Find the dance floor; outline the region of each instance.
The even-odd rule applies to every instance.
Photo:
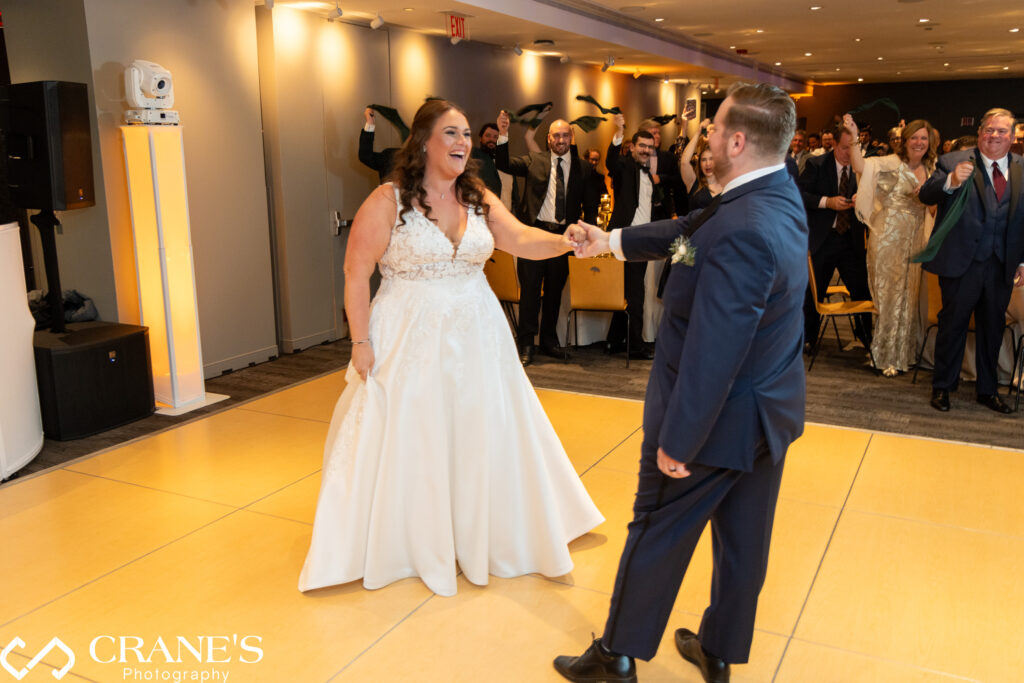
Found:
[[[310,536],[327,422],[343,381],[339,371],[159,434],[138,440],[0,487],[0,649],[9,644],[0,681],[15,680],[9,672],[30,669],[21,681],[48,681],[70,658],[56,647],[28,666],[57,637],[76,657],[64,681],[406,681],[529,682],[562,680],[550,666],[554,655],[580,653],[601,630],[632,504],[643,404],[634,401],[543,390],[538,392],[579,474],[608,521],[572,545],[575,571],[561,578],[528,576],[477,587],[461,579],[457,597],[436,597],[414,578],[371,592],[356,583],[303,595],[295,587]],[[1019,681],[1024,670],[1021,618],[1024,613],[1024,463],[1023,452],[810,425],[788,455],[777,514],[768,576],[760,602],[750,664],[734,667],[733,681],[846,682]],[[639,664],[640,681],[701,681],[698,672],[677,655],[671,638],[675,627],[696,629],[710,589],[710,540],[705,533],[677,598],[668,632],[654,661]]]

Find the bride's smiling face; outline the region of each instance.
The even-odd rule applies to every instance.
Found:
[[[439,173],[444,177],[455,178],[463,173],[472,148],[472,132],[465,116],[456,110],[450,109],[437,119],[426,145],[427,167]]]

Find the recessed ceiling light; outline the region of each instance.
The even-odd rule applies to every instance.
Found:
[[[837,72],[841,71],[840,70],[840,68],[838,67],[834,70]]]
[[[775,62],[774,65],[776,66],[780,66],[783,64],[780,62]]]
[[[730,45],[728,49],[732,50],[736,49],[736,46],[734,45]]]
[[[764,33],[764,30],[762,29],[756,29],[755,32],[761,34],[759,33]]]
[[[653,19],[656,22],[663,22],[664,20],[664,18],[659,18],[661,17]]]
[[[919,21],[919,23],[926,23],[930,21],[928,18],[920,18]]]
[[[949,67],[950,65],[951,64],[947,62],[942,65],[945,67]]]
[[[877,56],[877,61],[882,61],[885,59],[881,56],[879,56],[878,58]]]
[[[854,38],[854,41],[857,42],[861,42],[862,39],[858,37],[859,38]]]
[[[862,78],[857,78],[858,82],[863,82],[864,79]]]
[[[1009,70],[1010,67],[1008,66],[1004,66],[1003,69],[1004,71]]]
[[[1014,27],[1016,28],[1009,29],[1009,32],[1014,33],[1016,33],[1020,31],[1020,28]]]
[[[897,75],[901,75],[902,72],[901,71],[897,71],[896,74]]]
[[[410,12],[414,11],[414,8],[410,7],[407,7],[402,9],[406,12]]]
[[[809,9],[812,11],[816,11],[822,9],[822,6],[816,5],[815,6],[811,6]]]

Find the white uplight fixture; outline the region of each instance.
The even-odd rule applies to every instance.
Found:
[[[384,21],[379,10],[375,17],[370,23],[370,28],[374,30],[379,29],[382,25],[383,27]]]
[[[160,414],[179,415],[227,398],[223,395],[205,392],[193,259],[190,232],[182,130],[180,126],[156,123],[173,100],[171,92],[165,100],[148,105],[147,74],[166,72],[158,65],[136,60],[126,72],[126,90],[132,107],[142,103],[146,108],[131,111],[143,113],[126,118],[143,124],[121,126],[135,254],[141,324],[149,328],[149,335],[154,392]],[[133,77],[136,68],[142,68],[142,80]]]

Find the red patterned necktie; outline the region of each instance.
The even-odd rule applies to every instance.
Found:
[[[992,181],[997,200],[1001,201],[1006,188],[1006,179],[999,167],[998,162],[993,162],[992,167]]]

